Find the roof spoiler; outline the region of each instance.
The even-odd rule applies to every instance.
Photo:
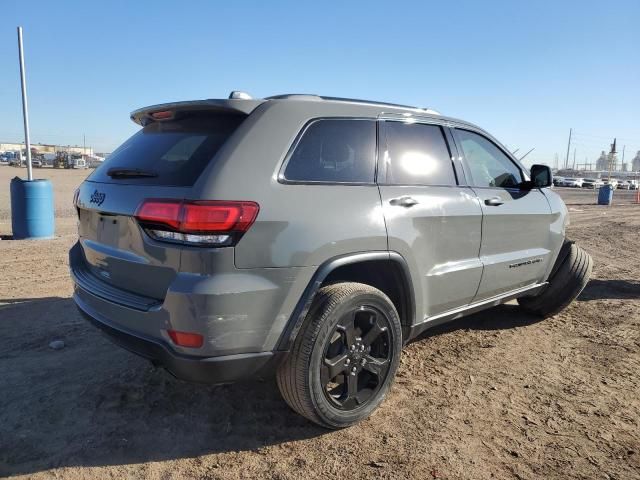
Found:
[[[189,101],[177,102],[160,104],[146,107],[131,112],[130,116],[131,120],[140,125],[144,126],[156,120],[152,115],[157,112],[162,112],[169,111],[173,112],[184,111],[208,111],[233,114],[248,115],[265,100],[231,99],[208,99],[210,100]]]

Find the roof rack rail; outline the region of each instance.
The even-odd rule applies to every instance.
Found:
[[[281,94],[267,97],[265,97],[265,100],[271,100],[292,99],[322,100],[325,98],[315,94]]]
[[[301,99],[314,100],[320,100],[363,104],[379,106],[385,106],[397,108],[417,110],[435,115],[441,115],[441,113],[430,108],[424,108],[399,104],[384,102],[349,98],[339,97],[324,96],[312,94],[281,94],[268,97],[264,100]]]

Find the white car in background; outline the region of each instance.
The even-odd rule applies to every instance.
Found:
[[[620,182],[617,187],[619,189],[631,190],[635,190],[638,189],[638,181],[636,180],[626,180]]]
[[[602,180],[594,178],[585,178],[582,184],[582,188],[587,188],[596,189],[602,186],[603,184]]]
[[[568,187],[581,188],[583,185],[584,179],[580,177],[576,178],[571,177],[567,177],[562,181],[562,186]]]

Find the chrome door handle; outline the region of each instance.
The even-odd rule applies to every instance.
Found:
[[[486,199],[484,200],[485,205],[490,206],[498,206],[503,204],[504,203],[501,197],[497,196]]]
[[[389,201],[390,204],[394,206],[411,207],[419,203],[418,201],[413,198],[409,196],[404,196],[400,197],[394,198]]]

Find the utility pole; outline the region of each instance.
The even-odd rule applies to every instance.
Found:
[[[25,141],[27,161],[27,170],[28,182],[33,180],[29,130],[28,105],[26,87],[26,77],[24,61],[22,27],[17,27],[18,37],[19,57],[21,81],[23,112],[23,116],[25,136]]]
[[[611,145],[611,150],[609,156],[608,181],[609,179],[609,183],[611,179],[611,175],[612,167],[614,162],[616,151],[616,140],[614,137],[614,141]]]
[[[577,169],[576,168],[576,149],[574,146],[573,163],[573,170]]]
[[[568,143],[566,156],[565,163],[565,169],[568,167],[569,155],[571,143],[572,133],[572,128],[570,128]]]

